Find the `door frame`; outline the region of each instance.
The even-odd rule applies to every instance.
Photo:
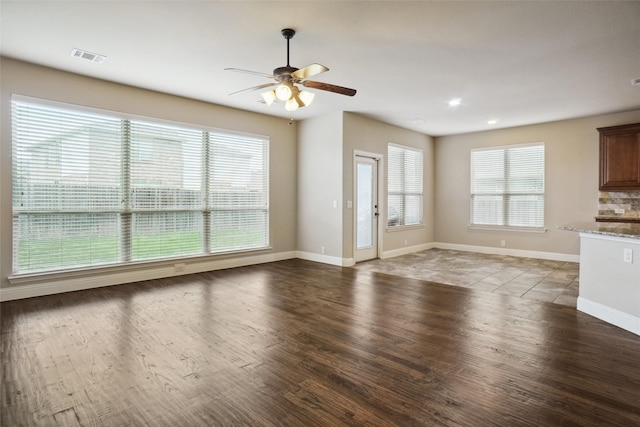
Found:
[[[355,264],[357,245],[357,235],[356,237],[357,227],[356,197],[357,187],[357,163],[358,157],[365,157],[376,160],[377,168],[376,174],[377,176],[377,184],[376,182],[377,191],[378,211],[379,213],[376,232],[377,233],[376,258],[381,258],[383,251],[383,238],[384,224],[387,218],[386,211],[386,202],[383,198],[384,193],[383,186],[385,173],[384,162],[384,157],[382,154],[363,151],[361,150],[353,150],[352,169],[353,169],[352,184],[352,197],[353,201],[352,218],[352,255]]]

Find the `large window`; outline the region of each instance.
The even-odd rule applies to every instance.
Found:
[[[198,129],[124,117],[51,104],[36,103],[21,98],[12,100],[13,141],[13,274],[59,270],[137,261],[264,248],[269,245],[268,226],[268,138],[228,132]]]
[[[387,223],[388,227],[396,227],[423,224],[423,155],[422,150],[388,143],[388,212]]]
[[[543,143],[471,150],[471,225],[507,227],[533,229],[544,229],[544,193],[545,151]]]

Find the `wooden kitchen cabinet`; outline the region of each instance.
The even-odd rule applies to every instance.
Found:
[[[626,125],[600,128],[597,129],[600,134],[600,191],[619,191],[640,190],[640,123]]]

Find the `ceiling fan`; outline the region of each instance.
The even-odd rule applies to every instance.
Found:
[[[271,105],[275,100],[285,101],[285,109],[290,112],[302,107],[310,105],[316,94],[305,90],[300,90],[295,84],[299,84],[305,87],[327,91],[349,96],[354,96],[357,90],[344,87],[316,81],[306,80],[308,78],[330,70],[326,67],[316,63],[307,66],[301,69],[291,66],[289,62],[289,42],[295,34],[295,30],[287,28],[280,31],[287,42],[287,65],[273,70],[273,74],[269,74],[236,68],[225,68],[225,70],[251,74],[269,78],[276,81],[260,85],[231,93],[230,95],[234,95],[269,88],[276,87],[261,94],[266,104]]]

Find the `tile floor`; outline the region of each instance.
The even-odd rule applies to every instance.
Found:
[[[550,302],[575,307],[578,295],[578,279],[579,263],[547,260],[439,249],[431,249],[397,257],[368,261],[357,264],[355,268],[367,271],[377,272],[430,281],[527,299]]]

